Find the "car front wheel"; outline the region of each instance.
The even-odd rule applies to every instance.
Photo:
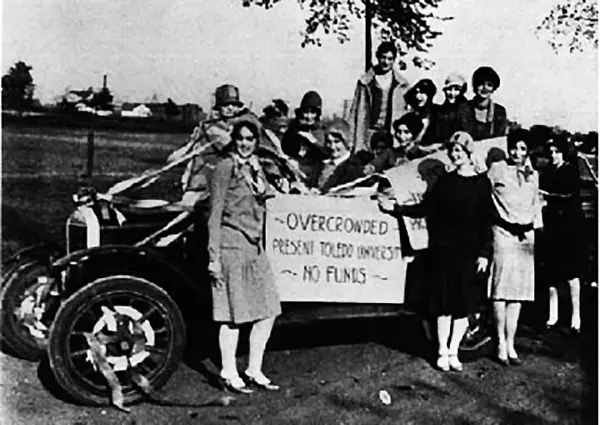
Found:
[[[108,405],[115,382],[108,384],[107,372],[118,381],[125,404],[130,404],[142,399],[145,394],[138,388],[140,375],[152,390],[160,389],[175,371],[181,360],[185,345],[185,322],[177,305],[163,289],[148,280],[126,275],[118,275],[99,279],[88,284],[77,291],[62,304],[55,317],[50,332],[48,347],[49,363],[58,384],[72,399],[86,404],[99,405]]]

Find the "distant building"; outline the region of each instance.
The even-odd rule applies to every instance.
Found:
[[[135,106],[131,109],[127,109],[124,107],[125,103],[121,108],[121,116],[126,117],[132,117],[147,118],[152,116],[152,112],[150,108],[144,104],[140,104]]]

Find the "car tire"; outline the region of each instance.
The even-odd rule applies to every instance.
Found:
[[[185,348],[186,328],[180,309],[170,296],[156,284],[141,278],[125,275],[102,277],[79,289],[62,304],[55,317],[50,332],[48,347],[49,362],[57,383],[69,397],[78,402],[91,405],[106,405],[110,403],[110,389],[107,382],[91,361],[88,341],[85,334],[91,332],[98,336],[98,325],[111,334],[104,313],[119,312],[114,317],[128,317],[138,324],[138,329],[144,329],[141,335],[144,359],[133,367],[142,370],[152,389],[156,390],[164,386],[179,365]],[[131,378],[133,352],[124,353],[114,349],[121,346],[120,342],[114,345],[107,343],[104,347],[108,359],[127,359],[127,370],[119,370],[115,364],[110,364],[122,386],[123,404],[131,404],[143,398],[145,394],[138,389]]]
[[[41,322],[41,315],[44,311],[45,306],[35,302],[40,300],[39,294],[45,290],[48,284],[38,282],[38,277],[47,275],[48,267],[35,260],[29,260],[17,263],[12,270],[6,273],[0,293],[0,304],[1,308],[0,315],[2,325],[0,334],[2,342],[14,355],[23,359],[34,361],[39,359],[44,354],[47,344],[48,328]],[[26,319],[22,316],[27,308],[30,318]],[[32,318],[34,306],[37,310],[37,318]]]

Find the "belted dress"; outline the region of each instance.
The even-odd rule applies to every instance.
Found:
[[[210,181],[211,195],[211,205],[208,223],[209,241],[208,245],[209,261],[221,263],[222,284],[212,286],[213,308],[213,317],[214,321],[239,324],[251,322],[276,316],[281,313],[280,301],[273,273],[264,249],[264,226],[265,212],[264,193],[266,185],[265,177],[256,157],[243,162],[231,155],[217,164]]]

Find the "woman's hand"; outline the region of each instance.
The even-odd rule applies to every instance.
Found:
[[[367,176],[372,174],[376,172],[375,168],[372,164],[367,164],[363,169],[363,173]]]
[[[208,267],[208,271],[212,278],[212,282],[213,286],[217,289],[221,289],[223,286],[223,281],[222,270],[220,262],[216,261],[210,261]]]
[[[396,202],[390,199],[380,199],[379,201],[378,199],[379,206],[382,211],[387,213],[391,213],[395,211],[396,203]]]
[[[477,273],[485,273],[487,269],[489,262],[487,258],[483,257],[479,257],[477,260]]]

